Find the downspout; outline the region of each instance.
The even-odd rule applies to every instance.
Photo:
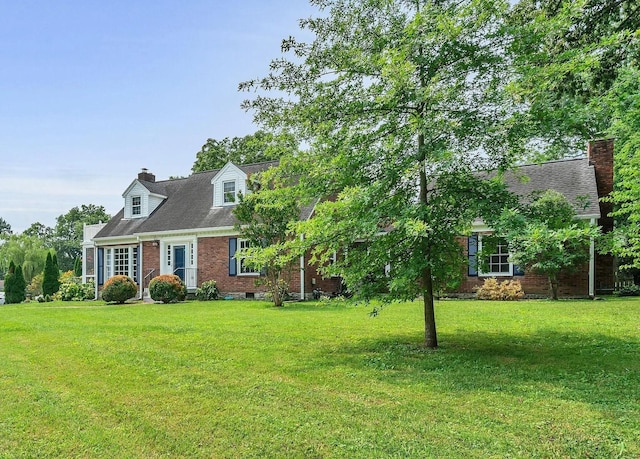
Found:
[[[594,299],[595,295],[595,242],[593,237],[590,241],[589,258],[589,297]],[[596,225],[596,219],[592,217],[591,221],[591,225],[594,226]]]
[[[300,297],[301,301],[305,301],[305,273],[304,256],[304,252],[300,257]],[[300,240],[303,241],[305,236],[301,234],[300,236]]]
[[[143,274],[144,272],[142,260],[143,260],[143,244],[138,235],[138,241],[139,245],[137,265],[138,275],[139,299],[144,299],[144,295]]]

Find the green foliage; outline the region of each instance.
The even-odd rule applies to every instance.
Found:
[[[0,217],[0,235],[8,235],[12,234],[12,231],[11,226],[4,218]]]
[[[240,237],[249,241],[251,247],[237,252],[236,257],[242,257],[245,264],[250,267],[264,271],[264,278],[256,280],[261,284],[265,285],[275,306],[283,306],[284,297],[281,286],[287,283],[285,279],[289,274],[297,254],[287,243],[290,238],[290,227],[299,220],[301,211],[298,197],[295,193],[294,188],[285,186],[278,180],[277,171],[273,170],[252,177],[255,192],[245,195],[240,194],[239,203],[233,211],[238,220],[236,228],[240,232]]]
[[[581,152],[584,139],[596,138],[609,129],[612,120],[607,102],[607,95],[625,68],[636,67],[640,54],[638,30],[640,23],[636,0],[521,0],[511,12],[508,24],[513,36],[510,49],[516,79],[510,86],[513,102],[526,109],[525,114],[517,119],[517,127],[523,136],[532,139],[528,147],[539,155],[536,159],[555,159]]]
[[[74,265],[73,272],[76,277],[81,277],[82,275],[82,258],[78,256],[75,260]]]
[[[129,299],[134,297],[138,292],[137,286],[133,280],[127,276],[121,275],[117,275],[110,278],[106,281],[102,290],[102,298],[104,301],[122,304]]]
[[[160,301],[164,303],[172,303],[182,301],[186,298],[186,286],[179,276],[171,274],[172,275],[161,275],[152,279],[149,286],[149,292],[152,299],[156,301]]]
[[[229,161],[239,165],[279,159],[283,154],[297,151],[298,145],[294,137],[288,134],[281,134],[277,135],[259,130],[253,134],[242,137],[226,138],[222,140],[210,139],[202,146],[201,151],[197,153],[196,160],[192,168],[193,172],[209,170],[222,168]]]
[[[58,291],[60,286],[59,277],[59,269],[55,266],[52,253],[48,251],[46,257],[43,276],[42,287],[42,291],[44,295],[52,295]]]
[[[89,204],[78,207],[74,207],[64,214],[57,217],[54,232],[54,247],[58,257],[58,265],[60,270],[65,271],[73,269],[75,258],[82,256],[82,250],[83,224],[96,224],[101,221],[105,222],[110,219],[103,206]]]
[[[70,280],[72,281],[63,282],[60,286],[59,290],[53,297],[54,300],[69,301],[74,301],[91,300],[95,298],[95,283],[90,282],[83,284],[76,280]],[[103,293],[103,299],[106,301],[111,301],[121,303],[125,301],[119,301],[114,299],[108,300],[104,298],[104,290]],[[113,287],[107,297],[113,298]]]
[[[366,295],[372,291],[388,290],[392,298],[424,297],[425,345],[437,347],[433,302],[435,285],[448,284],[458,273],[462,254],[454,239],[464,233],[481,211],[497,205],[497,183],[484,183],[473,176],[473,169],[503,169],[510,164],[514,137],[507,123],[511,108],[502,110],[506,82],[505,39],[499,26],[507,2],[483,0],[443,1],[391,1],[329,0],[314,3],[322,9],[321,16],[300,20],[300,26],[315,39],[305,44],[291,37],[283,41],[282,50],[293,57],[272,60],[269,76],[240,84],[240,89],[260,94],[242,105],[255,113],[255,121],[271,129],[285,129],[309,145],[309,150],[283,160],[285,176],[300,178],[295,184],[304,205],[320,200],[311,218],[299,224],[289,243],[309,250],[325,276],[337,271],[354,292]],[[347,251],[347,255],[335,263],[328,262],[334,253]],[[393,266],[387,277],[383,267]],[[277,94],[261,95],[270,90]]]
[[[33,298],[43,295],[43,291],[42,288],[44,273],[40,273],[32,278],[31,282],[27,285],[27,293]]]
[[[15,265],[12,260],[10,264],[9,270],[5,278],[5,283],[4,287],[5,295],[5,301],[7,304],[23,302],[26,298],[26,287],[27,285],[23,275],[21,265]]]
[[[628,285],[620,288],[615,291],[614,293],[615,295],[620,297],[635,296],[640,296],[640,285],[631,284],[633,285]]]
[[[497,235],[506,239],[509,247],[510,261],[524,269],[546,275],[549,280],[552,298],[558,299],[558,279],[561,272],[572,271],[589,260],[589,248],[591,241],[600,238],[600,228],[592,226],[588,222],[575,219],[575,211],[563,195],[551,189],[534,198],[532,202],[521,209],[510,209],[503,212],[499,221],[495,227]]]
[[[201,286],[197,288],[196,293],[196,299],[202,301],[218,300],[219,294],[220,293],[215,280],[210,280],[202,283]]]
[[[486,278],[482,286],[476,288],[476,298],[482,300],[505,301],[513,301],[518,300],[524,297],[524,292],[519,281],[517,280],[505,280],[499,283],[496,278]]]
[[[31,282],[32,278],[43,271],[47,250],[42,240],[32,236],[28,236],[24,234],[13,234],[11,235],[5,235],[0,237],[0,272],[6,272],[10,261],[21,265],[23,269],[23,274],[27,282]]]
[[[609,104],[612,108],[612,123],[610,134],[616,138],[615,149],[615,186],[612,195],[607,200],[614,203],[615,230],[610,236],[608,250],[620,259],[622,269],[640,268],[640,69],[634,68],[623,72],[612,91],[609,100]]]

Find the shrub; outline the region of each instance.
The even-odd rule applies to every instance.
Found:
[[[61,284],[58,292],[54,294],[54,298],[64,301],[81,301],[95,298],[95,285],[92,281],[85,284],[73,281]],[[104,299],[104,292],[103,297]]]
[[[196,291],[196,299],[202,301],[217,300],[219,297],[219,293],[220,293],[215,280],[210,280],[202,283],[200,287]]]
[[[15,265],[11,260],[9,271],[5,277],[5,283],[4,287],[5,293],[5,300],[6,304],[15,304],[23,302],[26,298],[26,282],[22,273],[22,269],[20,265]]]
[[[43,276],[42,289],[44,295],[52,295],[58,291],[60,284],[59,279],[59,271],[53,260],[52,252],[48,252],[47,254]]]
[[[112,302],[121,304],[133,297],[137,294],[138,290],[137,286],[133,280],[127,276],[121,275],[116,275],[107,280],[102,291],[102,299],[107,302]]]
[[[495,300],[512,301],[521,299],[524,295],[520,282],[517,280],[506,280],[500,283],[494,278],[486,278],[482,287],[476,287],[476,298],[484,300]]]
[[[27,287],[27,293],[33,297],[37,297],[43,294],[42,286],[44,273],[40,273],[32,278],[32,280]]]
[[[640,285],[631,284],[620,288],[614,292],[615,295],[620,297],[631,296],[640,296]]]
[[[186,297],[186,287],[179,276],[171,274],[167,275],[161,275],[156,277],[151,280],[149,288],[150,295],[153,300],[168,303],[183,301]]]

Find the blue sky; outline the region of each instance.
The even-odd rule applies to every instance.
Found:
[[[189,174],[196,154],[207,138],[242,136],[256,131],[251,114],[240,109],[240,103],[247,95],[237,91],[238,82],[267,74],[270,60],[280,55],[280,40],[290,35],[301,36],[297,21],[316,12],[305,0],[245,0],[241,2],[214,0],[114,0],[106,1],[80,0],[0,1],[0,214],[17,233],[37,221],[53,227],[56,217],[81,204],[103,205],[113,215],[123,206],[121,194],[144,166],[160,179]]]

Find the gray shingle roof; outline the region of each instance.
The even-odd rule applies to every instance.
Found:
[[[213,199],[211,180],[220,170],[212,170],[193,174],[186,178],[156,182],[140,181],[150,192],[167,196],[163,203],[147,218],[124,219],[124,208],[119,211],[94,238],[104,238],[194,229],[207,229],[232,227],[236,222],[233,212],[233,206],[212,207]],[[277,160],[238,167],[248,175],[265,170],[278,164]],[[311,213],[312,205],[302,209],[302,218],[307,218]]]
[[[124,219],[124,209],[111,219],[95,238],[103,238],[195,229],[202,229],[231,227],[237,222],[232,212],[234,206],[212,207],[212,189],[211,180],[220,170],[213,170],[194,174],[186,178],[156,182],[141,182],[151,192],[168,197],[148,218]],[[528,197],[532,192],[553,189],[564,194],[571,203],[577,203],[582,196],[588,205],[577,210],[578,215],[587,216],[600,215],[594,168],[585,157],[521,166],[514,171],[508,171],[505,175],[505,181],[511,191],[523,197]],[[248,165],[239,167],[248,175],[265,170],[278,164],[274,161]],[[303,207],[301,217],[306,220],[311,214],[313,205]]]
[[[557,191],[566,196],[570,203],[574,204],[585,203],[584,207],[578,206],[576,210],[579,216],[600,216],[598,193],[594,168],[586,157],[548,162],[539,164],[525,165],[519,167],[513,171],[508,171],[505,175],[505,182],[510,190],[520,196],[526,198],[534,192],[552,189]]]

